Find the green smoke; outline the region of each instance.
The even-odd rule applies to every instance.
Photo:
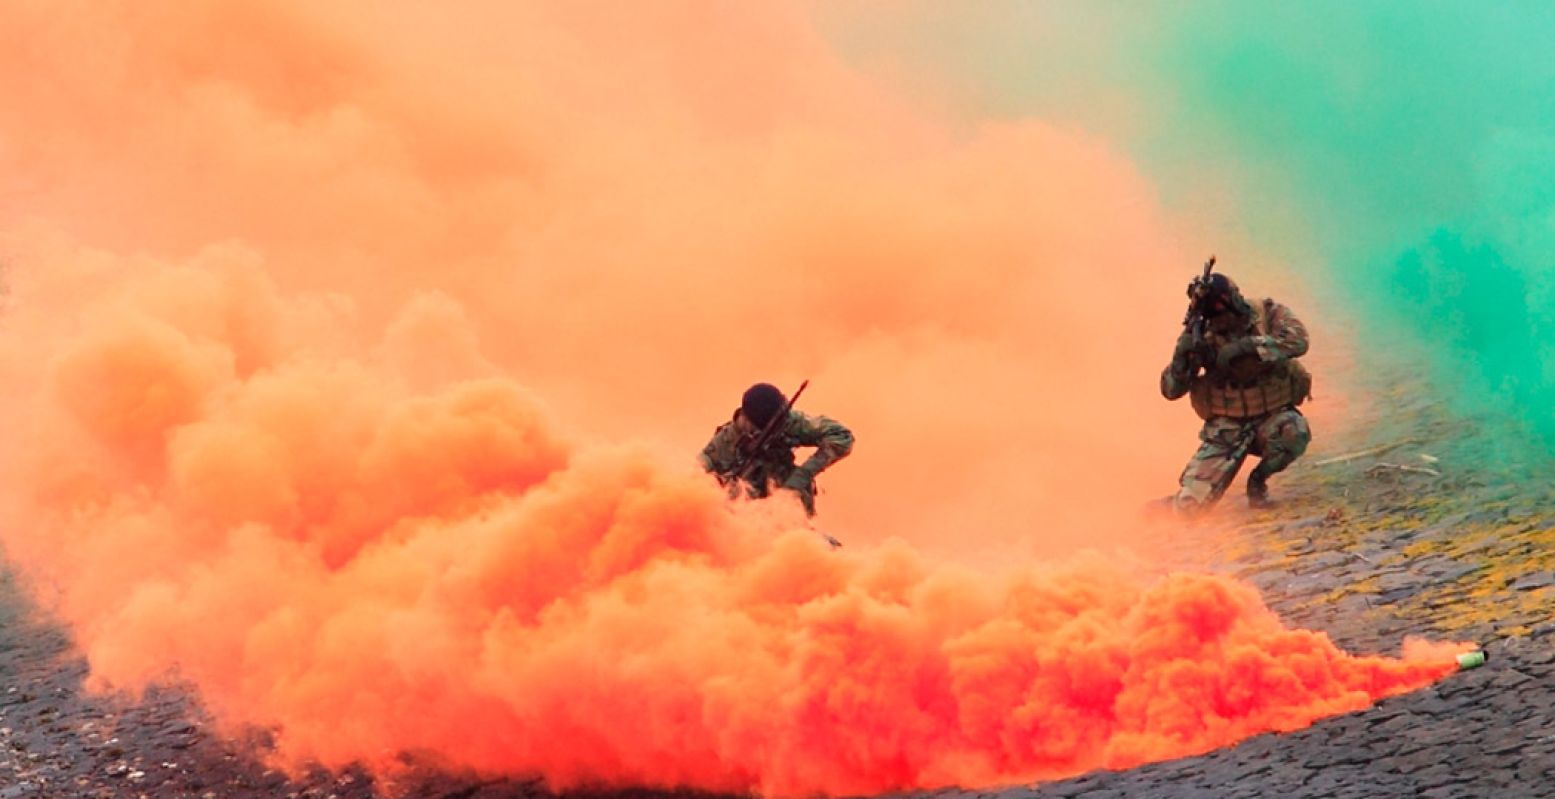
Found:
[[[1544,2],[1463,3],[1326,0],[1298,3],[1214,2],[981,4],[975,18],[928,6],[883,29],[838,23],[836,34],[866,60],[888,51],[956,76],[972,114],[1066,119],[1121,143],[1155,179],[1168,203],[1192,209],[1205,174],[1234,175],[1238,203],[1214,211],[1277,254],[1286,249],[1319,256],[1304,275],[1326,299],[1343,307],[1370,366],[1370,374],[1423,374],[1461,419],[1490,419],[1503,424],[1490,449],[1517,448],[1527,460],[1554,462],[1555,458],[1555,149],[1555,4]]]

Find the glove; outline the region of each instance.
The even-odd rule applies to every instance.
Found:
[[[1192,354],[1194,349],[1194,341],[1193,337],[1189,331],[1185,330],[1179,336],[1175,344],[1173,356],[1174,360],[1180,358],[1187,356]]]
[[[1257,342],[1251,337],[1242,337],[1219,348],[1216,354],[1216,365],[1218,370],[1226,370],[1232,361],[1241,356],[1256,352]]]
[[[1213,361],[1205,360],[1204,351],[1211,349],[1207,343],[1200,342],[1197,346],[1190,331],[1184,330],[1177,340],[1174,350],[1171,366],[1176,372],[1178,377],[1185,382],[1190,379],[1201,367],[1208,367],[1213,365]]]
[[[812,472],[802,467],[797,467],[784,482],[781,487],[794,492],[798,495],[808,515],[815,515],[813,487],[814,476]]]

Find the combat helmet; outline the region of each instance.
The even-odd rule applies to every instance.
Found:
[[[769,383],[758,383],[753,385],[744,392],[741,403],[741,411],[745,418],[759,428],[765,427],[787,405],[787,400],[780,389]]]
[[[1212,271],[1217,259],[1212,255],[1204,265],[1202,274],[1192,280],[1187,289],[1187,295],[1190,299],[1188,315],[1190,320],[1195,316],[1206,319],[1230,312],[1241,318],[1251,318],[1253,310],[1243,296],[1237,284],[1227,275]]]

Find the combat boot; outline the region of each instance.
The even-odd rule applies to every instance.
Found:
[[[1269,498],[1267,481],[1269,477],[1256,468],[1248,476],[1246,487],[1248,506],[1254,509],[1266,509],[1274,506],[1275,501]]]

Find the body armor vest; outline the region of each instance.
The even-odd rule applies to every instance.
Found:
[[[1197,415],[1206,421],[1215,417],[1246,419],[1264,416],[1287,407],[1297,406],[1310,397],[1312,381],[1310,373],[1295,359],[1272,364],[1262,362],[1255,353],[1241,356],[1231,362],[1226,370],[1208,369],[1193,379],[1190,389],[1190,401]],[[1272,300],[1267,299],[1253,307],[1253,335],[1268,335],[1267,318],[1271,310]],[[1229,339],[1210,333],[1212,343],[1217,349],[1229,343]]]

